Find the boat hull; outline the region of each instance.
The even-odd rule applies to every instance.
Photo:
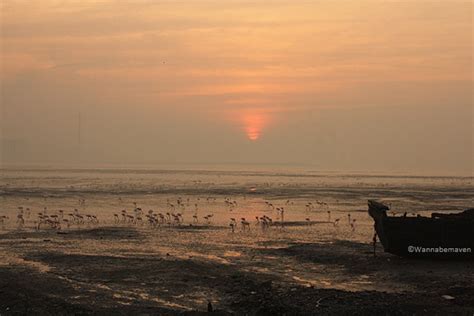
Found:
[[[386,252],[405,257],[464,259],[474,259],[474,217],[469,215],[463,216],[463,213],[458,214],[444,215],[440,217],[399,217],[387,216],[386,212],[389,208],[380,203],[369,201],[369,213],[374,219],[376,232]]]

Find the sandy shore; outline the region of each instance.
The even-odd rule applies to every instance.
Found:
[[[261,236],[246,236],[239,232],[237,238],[221,243],[215,243],[217,236],[230,236],[227,229],[216,227],[192,228],[163,228],[157,231],[134,227],[102,227],[65,231],[59,235],[56,231],[16,230],[0,234],[0,314],[61,315],[111,314],[118,315],[194,315],[206,313],[210,300],[216,315],[289,315],[340,314],[441,315],[451,314],[470,315],[474,312],[474,264],[470,262],[434,262],[402,259],[381,252],[374,258],[369,244],[355,241],[328,239],[317,242],[297,241],[298,232],[315,228],[301,227],[286,228],[285,232],[271,232]],[[251,248],[245,242],[246,238],[258,239]],[[160,239],[160,245],[148,246]]]

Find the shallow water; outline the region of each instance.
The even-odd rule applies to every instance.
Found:
[[[201,213],[217,213],[218,222],[225,222],[230,209],[223,202],[224,197],[237,202],[233,212],[237,216],[246,215],[252,217],[261,213],[271,213],[264,201],[269,201],[276,207],[285,207],[292,220],[299,220],[311,216],[319,219],[324,218],[327,210],[334,212],[365,211],[367,199],[371,198],[380,199],[392,205],[392,209],[402,212],[410,212],[428,210],[460,210],[472,206],[474,191],[472,184],[473,177],[442,177],[359,174],[345,174],[306,172],[277,172],[184,170],[84,169],[69,170],[51,169],[7,170],[3,169],[0,175],[0,196],[3,200],[1,214],[12,215],[20,205],[36,211],[48,206],[50,210],[80,208],[107,218],[109,213],[132,208],[135,201],[145,210],[166,211],[168,202],[175,204],[180,196],[186,207],[178,211],[194,211],[196,203]],[[305,205],[312,202],[314,206],[308,213]],[[79,205],[79,199],[86,199],[85,205]],[[327,205],[318,205],[317,201],[324,201]]]
[[[1,171],[0,196],[2,200],[0,214],[9,217],[3,225],[4,229],[17,229],[16,216],[22,206],[25,211],[25,228],[33,227],[39,212],[56,213],[61,209],[67,214],[77,209],[80,214],[92,214],[98,217],[102,225],[115,225],[114,214],[121,216],[122,209],[133,215],[134,203],[146,214],[150,209],[155,213],[181,213],[183,220],[182,225],[196,224],[228,227],[231,218],[235,218],[237,223],[236,232],[241,231],[240,222],[243,217],[250,223],[250,235],[258,235],[263,232],[256,228],[256,217],[268,216],[274,221],[281,221],[281,213],[276,209],[284,207],[284,222],[333,222],[339,218],[339,225],[318,224],[310,229],[319,231],[318,236],[330,235],[359,240],[366,240],[370,237],[372,224],[366,212],[367,199],[379,199],[388,203],[395,212],[422,213],[433,211],[456,211],[471,207],[474,194],[471,177],[442,177],[359,174],[347,174],[304,172],[247,171],[124,169],[79,169],[71,170],[49,169],[5,170]],[[205,219],[206,215],[212,215],[209,221]],[[352,221],[355,231],[349,226]],[[295,235],[298,229],[291,229]]]

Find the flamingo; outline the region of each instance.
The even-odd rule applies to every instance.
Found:
[[[231,220],[229,225],[231,228],[232,233],[234,233],[235,232],[236,222],[235,218],[231,218],[230,220]]]
[[[248,221],[247,222],[245,218],[241,218],[242,231],[246,231],[244,230],[248,229],[246,230],[250,231],[250,223]]]
[[[7,216],[3,215],[1,216],[0,217],[0,223],[2,227],[3,230],[5,221],[6,220],[9,218]]]
[[[356,219],[353,219],[351,225],[350,224],[351,228],[351,231],[354,232],[355,232],[355,225]]]
[[[23,226],[25,222],[22,214],[18,214],[17,217],[18,228],[20,228],[20,230]]]

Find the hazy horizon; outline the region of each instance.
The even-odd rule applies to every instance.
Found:
[[[471,1],[362,1],[358,3],[343,1],[225,1],[94,1],[55,1],[27,2],[6,0],[1,2],[1,59],[0,166],[143,166],[196,165],[287,166],[313,170],[352,171],[473,176],[473,130],[472,5]]]

